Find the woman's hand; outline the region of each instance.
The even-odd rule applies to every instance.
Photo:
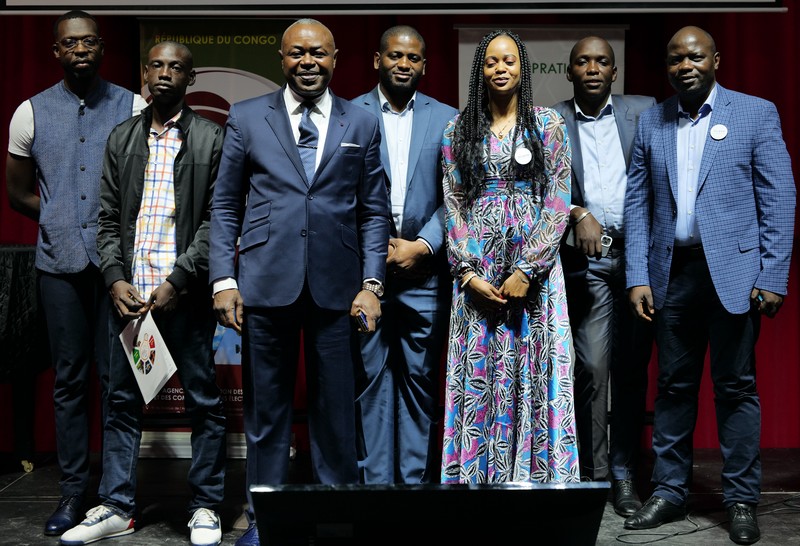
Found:
[[[472,298],[476,305],[493,310],[497,310],[502,309],[507,302],[503,297],[500,291],[491,284],[486,281],[474,275],[465,286],[465,289]]]
[[[530,279],[519,269],[515,269],[513,273],[505,280],[500,289],[500,294],[506,298],[515,299],[521,299],[526,297],[530,286]]]

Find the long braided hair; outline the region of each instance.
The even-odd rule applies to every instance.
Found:
[[[535,195],[541,195],[545,184],[544,161],[543,146],[535,124],[533,110],[531,66],[526,47],[517,34],[507,30],[496,30],[483,37],[475,52],[470,76],[468,102],[457,121],[454,130],[453,145],[456,163],[461,175],[461,180],[467,204],[473,202],[485,188],[484,171],[482,159],[490,132],[491,116],[489,109],[489,98],[485,83],[483,70],[486,52],[490,42],[500,35],[508,36],[515,42],[519,50],[520,82],[518,87],[517,120],[513,134],[512,159],[516,180],[529,180]],[[517,139],[522,133],[524,145],[532,152],[533,160],[523,165],[514,160]]]

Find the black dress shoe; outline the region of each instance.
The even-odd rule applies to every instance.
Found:
[[[634,515],[638,510],[642,508],[642,504],[637,494],[634,482],[631,480],[615,480],[613,486],[614,496],[613,503],[615,512],[619,515],[625,517]]]
[[[62,497],[58,507],[45,524],[44,534],[48,536],[59,536],[68,530],[79,524],[83,518],[83,500],[81,496],[76,495]]]
[[[757,542],[760,538],[760,532],[757,521],[755,506],[749,505],[742,503],[736,503],[728,508],[728,515],[730,523],[729,537],[734,543],[747,545]]]
[[[633,515],[627,518],[624,523],[624,528],[638,530],[658,527],[665,523],[685,519],[685,510],[684,506],[675,504],[657,496],[652,496],[644,505],[644,506]]]

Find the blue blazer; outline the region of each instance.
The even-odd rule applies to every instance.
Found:
[[[253,307],[273,307],[289,305],[298,298],[306,282],[316,304],[325,309],[348,310],[365,277],[384,280],[390,217],[386,178],[380,160],[380,132],[377,120],[371,115],[332,94],[333,102],[324,151],[313,180],[307,180],[292,132],[281,90],[235,104],[230,109],[212,207],[209,262],[210,281],[235,276],[245,305]],[[236,242],[239,237],[238,270],[235,264]]]
[[[444,219],[441,152],[442,138],[445,126],[458,112],[457,110],[417,91],[414,103],[412,134],[408,161],[407,182],[407,190],[403,216],[403,239],[414,240],[418,237],[425,239],[431,246],[435,253],[443,256],[444,240]],[[370,92],[355,98],[352,102],[376,116],[383,132],[383,119],[377,86]],[[381,142],[381,161],[389,177],[391,172],[387,146],[385,140]]]
[[[633,95],[612,95],[612,104],[616,123],[627,167],[629,168],[638,117],[642,112],[656,104],[656,100],[652,97]],[[565,121],[569,137],[572,144],[572,171],[571,204],[585,207],[583,168],[579,131],[576,119],[576,113],[574,100],[570,99],[557,104],[552,107],[561,114]]]
[[[714,286],[723,306],[731,313],[742,314],[750,309],[749,294],[754,287],[784,295],[787,288],[794,229],[795,189],[790,160],[782,135],[779,115],[773,103],[765,100],[728,90],[717,84],[717,94],[710,120],[710,128],[720,124],[727,128],[727,135],[718,141],[707,135],[700,168],[695,210],[702,244]],[[663,307],[669,279],[677,216],[677,127],[678,97],[674,96],[641,115],[636,136],[632,161],[629,171],[625,206],[627,287],[649,285],[653,293],[655,308]]]

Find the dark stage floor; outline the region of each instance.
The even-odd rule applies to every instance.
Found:
[[[622,519],[614,514],[610,504],[606,505],[596,544],[647,544],[653,542],[667,545],[729,545],[725,512],[722,508],[719,486],[720,459],[718,450],[697,450],[695,458],[694,484],[690,504],[691,513],[688,520],[666,525],[650,532],[633,533],[623,530]],[[35,461],[34,471],[26,474],[10,454],[0,454],[0,545],[55,545],[59,540],[43,536],[41,532],[44,522],[58,502],[58,470],[53,454],[40,454]],[[188,543],[187,516],[184,511],[189,493],[185,482],[188,460],[141,459],[138,469],[139,482],[137,498],[140,512],[137,522],[138,530],[132,535],[100,542],[122,546],[170,546]],[[759,508],[759,519],[762,531],[761,545],[800,545],[800,450],[766,450],[762,453],[764,478],[762,503]],[[224,531],[224,544],[233,545],[243,526],[242,509],[244,501],[244,461],[231,459],[228,466],[226,500],[222,512]],[[498,507],[474,506],[475,512],[462,514],[466,521],[486,518],[486,525],[497,525]],[[307,476],[307,460],[301,456],[293,463],[296,482]],[[376,537],[374,544],[393,544],[391,533],[384,537]],[[537,531],[532,528],[530,538],[519,543],[536,544]],[[99,463],[95,462],[93,468],[95,490],[99,472]],[[424,545],[430,543],[422,533],[413,543]],[[498,536],[492,545],[510,542]],[[649,485],[643,481],[642,494],[649,493]],[[650,466],[644,465],[643,472],[648,474]]]

